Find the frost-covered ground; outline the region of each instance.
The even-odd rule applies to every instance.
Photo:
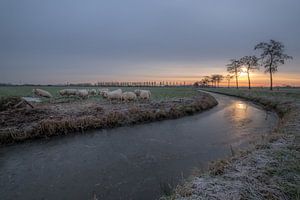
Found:
[[[265,89],[254,89],[250,91],[246,89],[234,89],[220,88],[208,90],[215,92],[242,97],[259,103],[268,108],[275,110],[281,118],[278,127],[272,134],[260,139],[253,148],[245,152],[240,152],[231,158],[213,163],[209,171],[196,177],[182,185],[177,187],[173,195],[162,198],[171,199],[223,199],[300,199],[300,147],[299,143],[300,127],[300,90],[296,89],[269,91]]]

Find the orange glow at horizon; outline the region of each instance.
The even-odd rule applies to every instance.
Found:
[[[164,82],[165,85],[167,81],[169,85],[177,84],[180,85],[184,84],[189,85],[201,80],[204,75],[185,75],[179,76],[181,75],[165,76],[158,76],[152,75],[154,76],[139,76],[139,78],[121,77],[123,78],[115,78],[108,80],[104,80],[102,81],[125,82],[157,82],[155,83]],[[300,86],[300,74],[277,74],[273,74],[273,86],[284,86],[288,85],[293,86]],[[268,87],[270,83],[269,74],[259,73],[250,73],[251,86],[256,87]],[[238,79],[239,83],[239,86],[244,87],[248,86],[248,77],[246,72],[244,72],[239,75]],[[227,80],[224,78],[220,83],[220,86],[225,87],[229,86]],[[230,86],[233,87],[235,86],[235,76],[230,81]],[[97,83],[96,79],[93,83]],[[223,76],[227,76],[224,73]]]
[[[70,82],[91,82],[95,83],[100,82],[156,82],[158,85],[161,81],[172,85],[175,83],[182,85],[184,84],[189,85],[201,80],[204,76],[208,76],[212,74],[220,74],[225,77],[228,73],[221,69],[224,73],[220,73],[220,68],[207,68],[203,66],[199,71],[199,66],[194,66],[178,67],[168,66],[166,67],[158,67],[154,70],[143,70],[129,71],[123,75],[109,75],[103,76],[96,74],[91,75],[88,73],[84,75],[82,74],[78,75],[78,77],[73,77],[75,81],[70,80]],[[273,82],[274,86],[284,86],[288,85],[295,86],[300,86],[300,71],[296,71],[292,72],[280,72],[273,74]],[[261,71],[250,72],[251,86],[256,87],[268,87],[270,83],[269,74]],[[248,77],[245,68],[238,78],[239,82],[239,86],[244,87],[248,86]],[[220,82],[220,86],[227,87],[228,83],[225,78]],[[233,77],[230,81],[230,86],[233,87],[235,86],[235,78]]]
[[[281,74],[277,73],[279,74],[273,74],[273,82],[274,86],[283,86],[287,85],[296,86],[300,86],[300,74]],[[259,86],[268,87],[270,83],[269,74],[259,73],[250,73],[250,76],[251,86]],[[177,77],[170,77],[154,79],[154,81],[160,81],[160,80],[176,82],[186,82],[186,84],[192,84],[197,81],[201,80],[201,76],[198,77],[200,78],[190,77],[187,76],[182,78],[179,76]],[[248,86],[248,77],[246,72],[243,72],[238,76],[239,86],[244,87]],[[227,86],[228,84],[227,80],[223,79],[220,83],[220,86]],[[235,86],[235,78],[231,78],[230,83],[231,87]],[[227,74],[223,74],[224,77]]]
[[[273,82],[274,86],[284,86],[288,85],[293,86],[300,86],[300,74],[281,74],[277,73],[279,74],[273,74]],[[251,86],[256,87],[268,87],[270,83],[269,74],[259,73],[250,73],[250,76]],[[201,76],[197,79],[194,77],[184,77],[180,78],[180,76],[176,77],[170,77],[154,79],[153,81],[159,81],[164,80],[162,81],[181,82],[186,82],[186,84],[192,84],[197,81],[201,80]],[[239,86],[244,87],[248,86],[248,77],[246,72],[243,72],[238,76]],[[224,79],[220,82],[220,86],[224,86],[222,87],[228,86],[228,83],[226,79]],[[235,86],[235,78],[234,78],[230,80],[230,86],[233,87]],[[222,75],[226,76],[226,73]]]

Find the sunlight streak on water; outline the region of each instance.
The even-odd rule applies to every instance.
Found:
[[[236,102],[235,104],[236,108],[244,110],[248,107],[247,106],[245,103],[240,102]]]

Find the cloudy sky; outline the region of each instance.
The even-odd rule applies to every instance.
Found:
[[[0,82],[23,83],[51,83],[113,81],[120,80],[124,81],[135,80],[196,80],[202,75],[208,75],[214,73],[226,74],[225,66],[230,58],[237,58],[241,56],[255,54],[253,48],[258,42],[273,39],[283,42],[286,47],[286,53],[293,56],[294,60],[281,67],[277,77],[277,83],[284,84],[300,84],[299,78],[300,74],[300,0],[150,0],[50,0],[46,1],[36,0],[0,0]],[[266,76],[261,72],[255,74],[257,84],[264,84]]]

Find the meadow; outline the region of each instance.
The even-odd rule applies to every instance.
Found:
[[[1,87],[0,110],[0,144],[4,144],[23,141],[28,139],[39,138],[83,132],[87,130],[95,129],[110,128],[157,121],[168,119],[173,119],[201,112],[217,105],[217,101],[209,94],[199,92],[194,88],[171,87],[157,88],[159,87],[146,88],[151,90],[152,96],[150,101],[141,99],[133,102],[112,102],[101,97],[100,95],[92,96],[87,99],[81,99],[78,97],[60,97],[58,91],[67,87],[59,87],[47,86],[38,88],[44,89],[52,93],[54,97],[49,99],[44,98],[42,103],[26,103],[19,98],[23,96],[33,96],[31,91],[35,87],[23,86],[13,86],[8,87]],[[132,91],[136,88],[130,87],[123,87],[122,91]],[[112,90],[117,88],[108,88]]]
[[[192,87],[104,87],[113,90],[120,88],[124,91],[132,91],[136,89],[146,89],[151,91],[153,100],[165,100],[169,99],[178,98],[190,97],[194,96],[198,93],[196,89]],[[58,98],[60,97],[58,92],[63,89],[68,88],[89,89],[93,89],[104,88],[102,87],[88,87],[68,86],[0,86],[0,98],[3,97],[9,97],[13,96],[22,97],[33,96],[32,91],[32,89],[37,88],[43,89],[51,93],[54,97],[54,98]],[[97,96],[91,98],[94,99],[101,99],[101,97],[97,95]]]

